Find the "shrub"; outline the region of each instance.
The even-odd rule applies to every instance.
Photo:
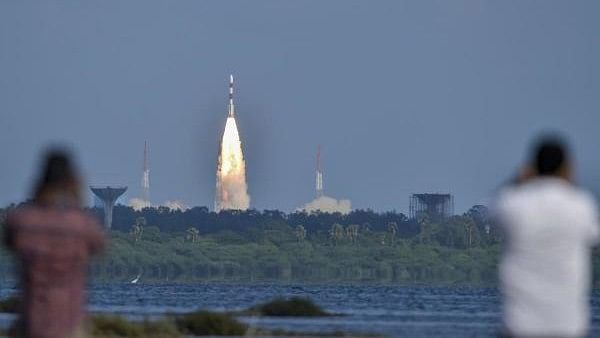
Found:
[[[119,316],[96,316],[92,318],[91,325],[92,325],[91,329],[92,337],[97,338],[105,338],[128,337],[134,338],[141,337],[174,338],[181,337],[174,324],[165,320],[159,321],[130,322]]]
[[[238,321],[230,315],[225,314],[213,313],[205,311],[196,312],[177,317],[175,320],[176,326],[181,333],[191,335],[221,335],[225,336],[238,335],[244,335],[247,329],[246,325]]]
[[[253,307],[247,310],[250,313],[267,316],[293,316],[302,317],[329,316],[330,314],[324,311],[311,300],[306,298],[297,297],[293,297],[288,299],[283,298],[279,298],[264,304]]]

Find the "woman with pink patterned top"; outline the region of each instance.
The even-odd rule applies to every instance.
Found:
[[[22,301],[21,316],[17,330],[19,335],[30,338],[73,338],[82,336],[86,302],[85,293],[86,273],[91,255],[101,251],[105,244],[104,234],[98,223],[81,209],[80,182],[69,156],[61,151],[52,151],[46,158],[45,167],[35,188],[32,204],[18,208],[8,215],[5,237],[7,247],[14,252],[20,264],[21,273]]]

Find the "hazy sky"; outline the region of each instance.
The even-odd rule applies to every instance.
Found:
[[[579,181],[599,193],[600,187],[600,2],[596,1],[233,1],[1,1],[0,9],[0,206],[27,197],[40,153],[49,143],[65,142],[73,146],[89,183],[128,184],[127,199],[139,196],[144,139],[151,147],[151,195],[154,203],[180,199],[191,205],[213,205],[218,144],[226,118],[228,74],[236,76],[236,108],[246,156],[252,207],[291,210],[313,198],[316,145],[323,144],[324,189],[329,196],[351,199],[353,207],[406,211],[410,192],[452,192],[459,212],[483,200],[518,167],[534,134],[549,127],[568,134],[577,152]]]

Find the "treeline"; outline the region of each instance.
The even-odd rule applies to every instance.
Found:
[[[108,255],[93,266],[92,272],[96,279],[127,280],[141,274],[145,280],[160,281],[299,281],[322,282],[342,281],[355,282],[446,283],[495,283],[500,236],[493,230],[486,207],[475,206],[465,214],[446,218],[424,213],[411,221],[404,214],[392,212],[379,213],[369,210],[357,210],[347,215],[338,214],[297,212],[288,214],[278,211],[225,211],[218,213],[211,212],[206,208],[196,208],[185,211],[172,210],[165,208],[150,208],[138,211],[125,207],[117,208],[111,234],[112,242]]]
[[[91,272],[94,279],[126,281],[140,275],[143,281],[161,282],[166,281],[297,281],[326,282],[339,281],[362,282],[441,283],[494,283],[500,238],[490,224],[486,207],[476,206],[463,215],[444,218],[434,215],[423,214],[411,221],[403,214],[394,212],[378,213],[368,210],[357,210],[347,215],[338,214],[297,212],[288,214],[278,211],[230,211],[215,213],[204,207],[181,211],[164,208],[147,208],[140,212],[120,205],[115,211],[113,229],[109,233],[111,244],[107,253],[92,265]],[[8,258],[4,253],[0,258],[0,270],[7,271]],[[91,210],[101,216],[98,209]]]
[[[111,243],[106,253],[92,263],[91,272],[94,280],[115,281],[128,281],[138,276],[142,282],[174,282],[225,281],[250,282],[267,281],[300,282],[335,282],[422,283],[494,284],[502,239],[490,221],[487,209],[477,205],[464,214],[445,218],[424,213],[410,220],[402,214],[393,212],[379,213],[368,210],[357,210],[347,215],[319,213],[314,214],[300,213],[285,214],[279,211],[233,211],[214,213],[205,208],[194,208],[183,212],[164,208],[150,208],[139,212],[127,207],[118,206],[116,211],[114,227],[108,234]],[[0,281],[14,277],[13,259],[5,250],[0,250]],[[600,286],[600,250],[595,250],[593,258],[595,286]],[[3,226],[7,209],[0,209],[0,226]]]
[[[143,216],[146,226],[155,226],[162,232],[186,232],[190,227],[197,228],[201,235],[222,231],[231,231],[241,233],[246,233],[254,229],[275,224],[285,224],[292,227],[302,225],[307,232],[308,236],[317,236],[329,232],[334,224],[346,226],[351,225],[357,226],[363,231],[388,231],[392,223],[395,227],[399,238],[409,238],[419,235],[423,224],[427,224],[462,223],[466,220],[475,227],[470,230],[473,236],[478,237],[482,233],[488,233],[493,230],[489,221],[487,207],[479,205],[472,208],[464,215],[451,218],[441,218],[434,215],[423,214],[416,219],[409,220],[403,213],[391,212],[378,213],[371,210],[355,210],[348,214],[344,215],[340,213],[318,213],[296,212],[288,214],[277,210],[222,211],[218,213],[212,212],[205,207],[195,207],[184,211],[170,209],[166,207],[146,208],[140,211],[136,211],[130,207],[119,205],[115,207],[113,218],[113,230],[128,232],[139,218]],[[97,208],[92,210],[99,218],[103,217],[102,209]],[[431,236],[435,236],[437,230],[435,226],[429,229]]]
[[[346,215],[339,213],[316,213],[296,212],[288,214],[278,210],[268,210],[260,211],[252,209],[245,211],[225,210],[218,213],[210,211],[205,207],[196,207],[182,211],[161,207],[146,208],[139,211],[127,206],[117,205],[114,210],[113,217],[113,230],[128,231],[138,217],[144,217],[148,225],[156,226],[163,232],[179,232],[187,230],[191,226],[196,227],[204,234],[225,230],[240,232],[271,223],[285,223],[289,225],[296,225],[301,224],[311,233],[326,229],[335,223],[344,224],[356,224],[376,230],[385,230],[389,222],[395,222],[399,227],[402,236],[410,236],[419,232],[415,222],[410,222],[404,214],[393,212],[377,213],[371,210],[356,210]],[[91,209],[99,218],[103,218],[103,211],[99,208]]]
[[[319,283],[342,282],[403,283],[482,283],[491,284],[495,282],[497,258],[499,250],[497,245],[464,249],[451,248],[434,244],[422,244],[404,239],[384,241],[382,233],[361,234],[357,240],[329,241],[299,240],[291,229],[270,229],[257,241],[246,240],[232,232],[216,233],[193,240],[189,237],[145,232],[138,241],[130,234],[115,232],[111,235],[112,243],[108,253],[92,265],[92,274],[96,280],[127,281],[139,276],[143,282],[192,282],[205,281],[250,282],[272,281],[289,282],[315,282]]]

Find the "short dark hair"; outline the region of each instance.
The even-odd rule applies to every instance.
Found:
[[[568,160],[568,148],[566,143],[563,138],[555,135],[551,136],[543,136],[537,141],[533,151],[532,165],[535,169],[538,175],[543,176],[551,176],[558,175],[560,170],[561,170]]]
[[[37,182],[34,188],[33,200],[39,203],[47,203],[51,196],[61,195],[61,198],[68,196],[74,202],[78,202],[80,198],[79,193],[79,176],[73,163],[71,154],[65,149],[59,148],[54,148],[46,152]]]

